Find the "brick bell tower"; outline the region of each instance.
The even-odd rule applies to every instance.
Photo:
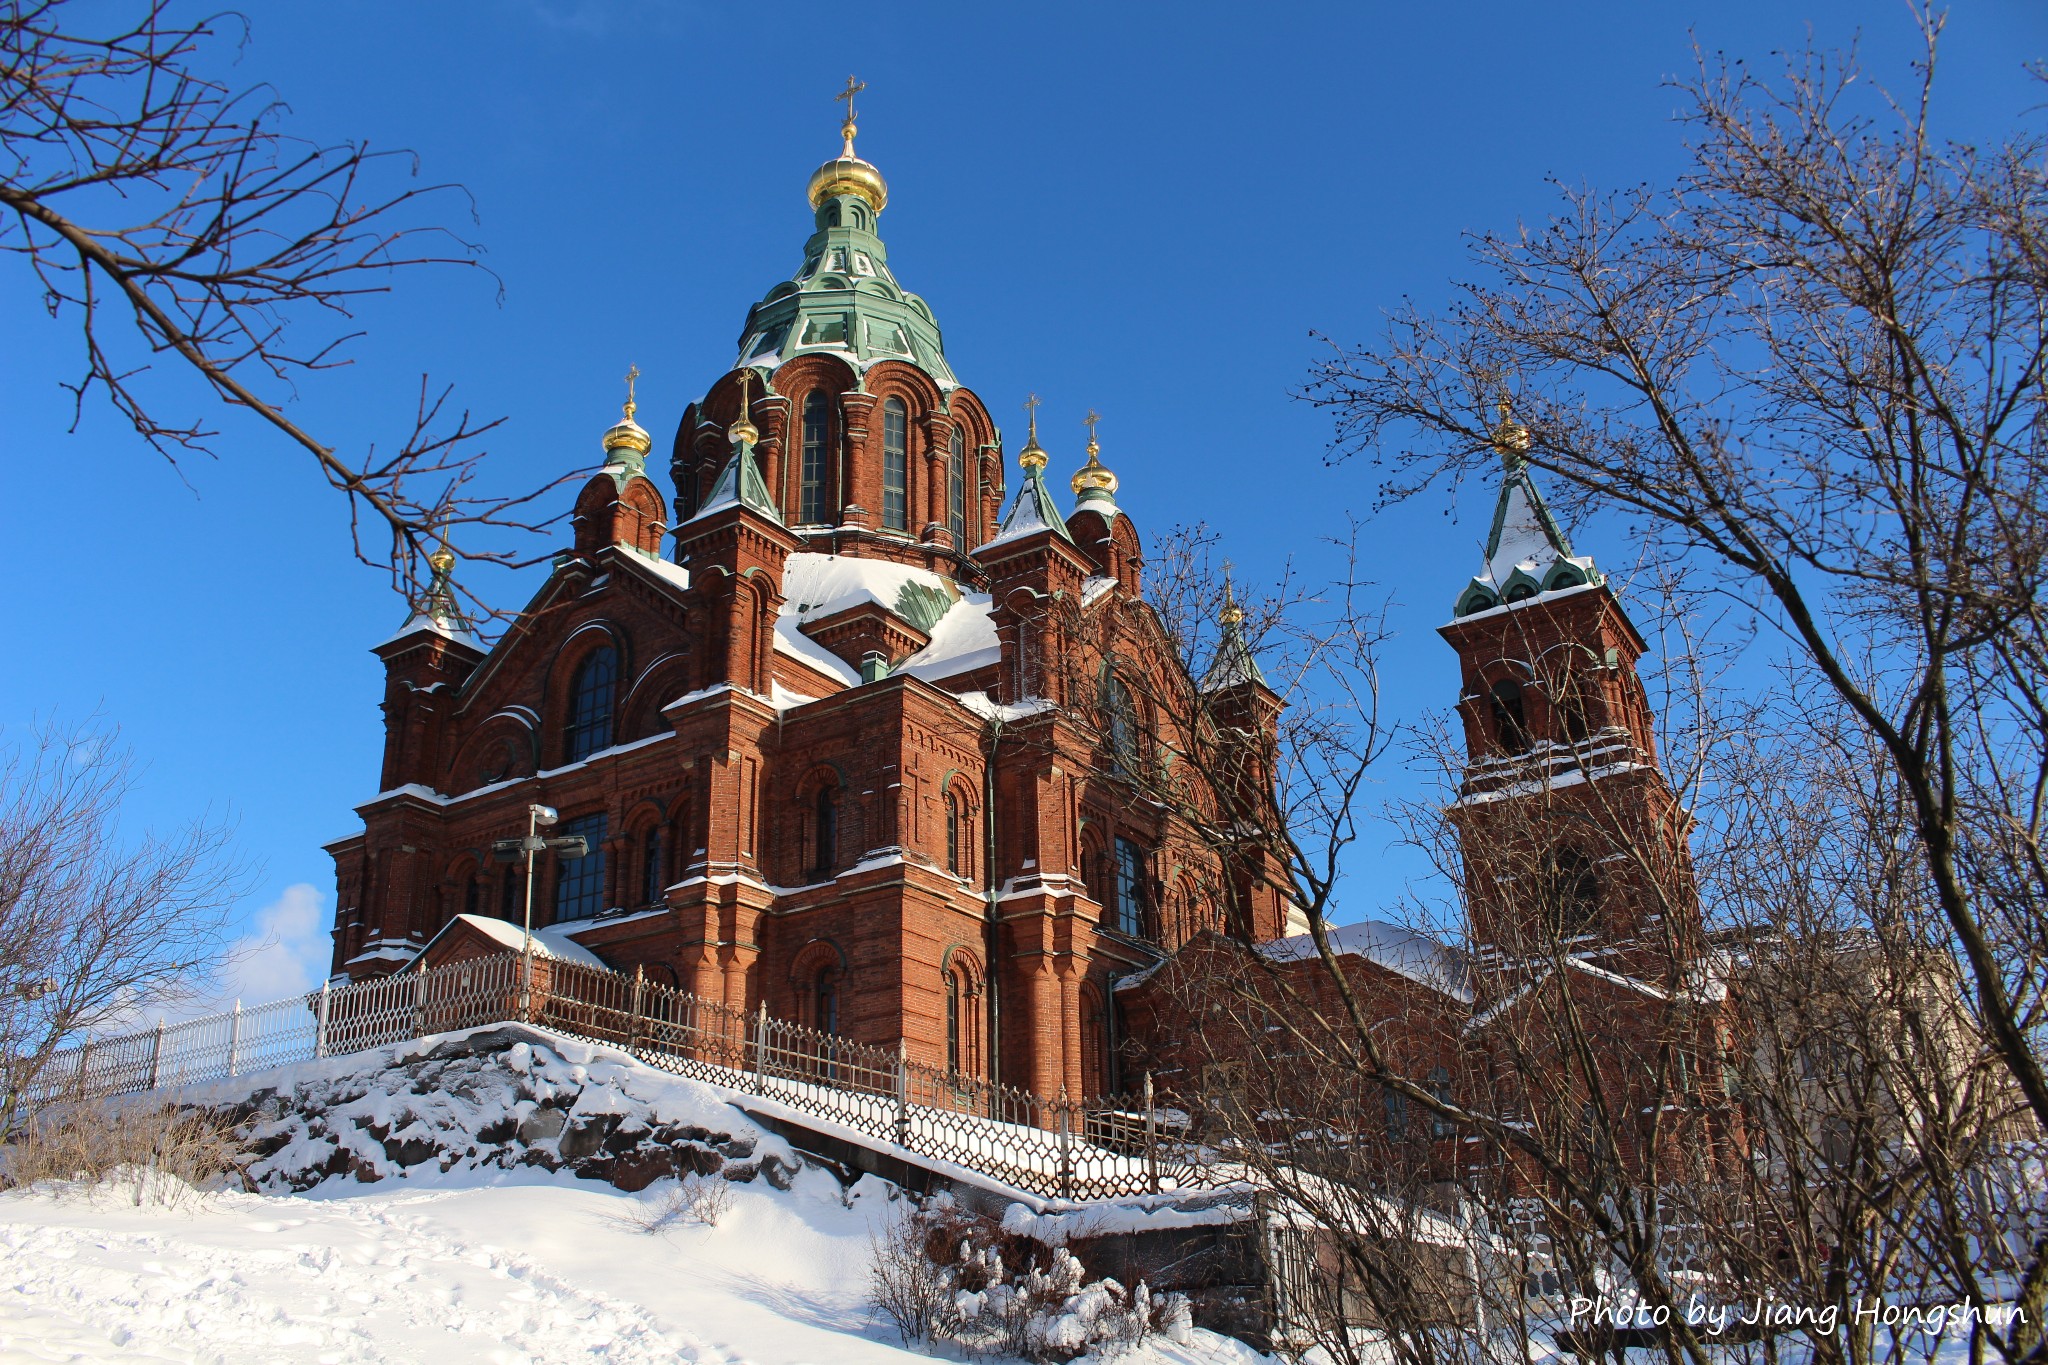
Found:
[[[1560,954],[1633,977],[1662,981],[1696,958],[1703,940],[1696,886],[1687,848],[1690,819],[1658,766],[1651,711],[1636,667],[1646,647],[1590,556],[1578,556],[1537,490],[1526,461],[1530,437],[1503,406],[1493,441],[1504,471],[1481,569],[1459,594],[1453,620],[1439,632],[1459,655],[1465,766],[1451,815],[1464,857],[1471,931],[1480,964],[1508,965]]]

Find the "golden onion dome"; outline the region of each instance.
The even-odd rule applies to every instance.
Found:
[[[1034,431],[1027,439],[1026,443],[1019,455],[1019,465],[1028,470],[1041,470],[1049,463],[1049,454],[1038,444]]]
[[[850,117],[842,126],[844,145],[840,156],[823,164],[813,173],[808,186],[809,202],[814,211],[830,198],[841,195],[855,195],[865,200],[878,215],[885,208],[887,201],[887,185],[878,168],[855,154],[854,139],[857,129]]]
[[[643,457],[650,453],[652,445],[650,434],[632,419],[633,405],[628,403],[626,417],[605,432],[602,440],[604,452],[608,455],[619,449],[630,450]]]
[[[446,577],[455,565],[456,557],[445,543],[428,556],[428,562],[437,577]]]
[[[1505,398],[1501,398],[1497,406],[1501,421],[1491,434],[1491,444],[1505,466],[1512,470],[1524,463],[1531,444],[1531,433],[1527,427],[1513,420],[1511,403]]]
[[[1089,421],[1091,433],[1086,450],[1089,462],[1073,475],[1069,484],[1077,498],[1093,491],[1112,496],[1119,487],[1119,478],[1099,461],[1099,443],[1092,432],[1095,415],[1091,411]]]

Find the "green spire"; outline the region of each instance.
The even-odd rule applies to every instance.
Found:
[[[1546,593],[1604,581],[1590,556],[1574,556],[1570,541],[1540,495],[1528,467],[1527,454],[1531,438],[1528,429],[1512,420],[1510,406],[1504,398],[1500,404],[1501,423],[1492,434],[1492,443],[1501,460],[1504,473],[1485,548],[1485,565],[1460,594],[1454,615],[1465,616]]]
[[[1043,479],[1043,472],[1050,459],[1036,439],[1035,411],[1040,401],[1034,392],[1024,405],[1029,414],[1030,426],[1026,445],[1019,455],[1019,464],[1025,471],[1025,477],[1016,497],[993,538],[983,544],[977,552],[984,552],[991,546],[1047,528],[1071,543],[1072,536]]]
[[[737,364],[769,369],[800,353],[821,352],[839,355],[861,373],[878,361],[893,359],[915,364],[948,390],[958,385],[944,357],[941,332],[927,303],[900,287],[888,267],[887,250],[875,227],[888,195],[879,171],[853,152],[854,127],[849,96],[859,84],[850,81],[842,155],[818,168],[809,186],[816,230],[805,244],[803,264],[793,278],[776,285],[750,311],[740,339]]]
[[[1266,680],[1243,633],[1244,612],[1234,599],[1229,566],[1225,565],[1224,603],[1218,615],[1221,634],[1216,655],[1201,684],[1205,691],[1216,690],[1244,683],[1266,686]]]
[[[754,457],[754,448],[760,433],[750,420],[749,386],[753,376],[751,371],[741,370],[739,414],[728,429],[733,451],[701,508],[690,520],[697,520],[731,505],[742,505],[782,525],[782,519]]]

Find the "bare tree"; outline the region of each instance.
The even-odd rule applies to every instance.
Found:
[[[1992,1255],[1953,1220],[1913,1223],[1933,1200],[1970,1207],[1973,1175],[1953,1163],[1998,1106],[2014,1101],[2034,1133],[2048,1122],[2041,1022],[2048,999],[2048,872],[2041,841],[2048,797],[2048,612],[2048,157],[2032,130],[1983,148],[1941,141],[1934,122],[1938,14],[1918,13],[1925,54],[1907,91],[1895,96],[1865,80],[1853,57],[1796,53],[1776,80],[1705,58],[1689,83],[1692,166],[1671,188],[1608,196],[1568,186],[1548,224],[1473,240],[1475,276],[1449,311],[1398,313],[1381,341],[1332,353],[1308,392],[1338,417],[1338,454],[1373,458],[1390,501],[1488,465],[1493,404],[1504,395],[1533,434],[1526,457],[1577,505],[1624,511],[1698,590],[1725,592],[1771,629],[1793,679],[1762,731],[1855,757],[1811,776],[1820,806],[1853,791],[1856,822],[1820,826],[1826,838],[1762,820],[1758,834],[1857,855],[1841,863],[1885,890],[1881,897],[1749,870],[1785,918],[1799,902],[1850,915],[1860,984],[1911,979],[1910,957],[1957,964],[1961,1069],[1940,1066],[1942,1094],[1893,1095],[1937,1044],[1822,1086],[1846,1128],[1809,1142],[1789,1122],[1769,1144],[1820,1146],[1871,1177],[1862,1208],[1894,1241],[1856,1251],[1873,1289],[1948,1236],[1945,1271],[1957,1288],[2015,1298],[2027,1316],[1992,1342],[2009,1361],[2047,1360],[2048,1238],[2034,1236],[2001,1286],[1963,1273]],[[1837,1018],[1846,986],[1798,1022],[1842,1051],[1910,1034],[1930,1012],[1900,985],[1878,1007]],[[1891,1109],[1954,1134],[1919,1134],[1927,1168],[1890,1169],[1897,1145],[1874,1116]],[[1849,1258],[1815,1248],[1806,1268],[1840,1293]],[[1831,1226],[1830,1193],[1786,1229]],[[1814,1101],[1817,1089],[1758,1075],[1758,1084]],[[1846,932],[1821,919],[1798,944]],[[1781,1244],[1767,1262],[1797,1261]]]
[[[345,451],[299,423],[285,408],[298,378],[344,364],[352,310],[364,296],[388,291],[393,273],[436,264],[479,269],[478,249],[435,221],[436,207],[462,196],[458,186],[409,184],[417,159],[360,143],[312,144],[284,131],[285,108],[268,88],[235,89],[206,73],[247,30],[232,12],[186,18],[177,0],[133,0],[109,10],[60,0],[0,0],[0,245],[36,274],[52,317],[75,319],[83,345],[81,374],[71,385],[75,424],[89,399],[100,395],[173,466],[188,452],[213,453],[216,435],[203,418],[166,415],[176,401],[146,376],[156,358],[169,356],[228,406],[252,413],[315,461],[331,486],[346,496],[357,557],[390,570],[395,588],[414,597],[425,552],[464,531],[531,530],[525,510],[538,494],[502,495],[477,490],[483,438],[501,419],[478,421],[452,406],[450,390],[422,378],[408,434],[390,450]],[[462,537],[461,553],[505,563],[522,562],[516,551],[487,548],[475,534]]]
[[[22,1096],[50,1080],[44,1074],[53,1054],[68,1043],[133,1018],[143,1006],[168,1004],[193,991],[215,964],[225,918],[242,885],[242,875],[228,854],[229,831],[219,824],[196,824],[172,836],[129,838],[120,828],[121,806],[132,785],[131,759],[106,733],[52,726],[0,757],[0,1139],[20,1123]]]

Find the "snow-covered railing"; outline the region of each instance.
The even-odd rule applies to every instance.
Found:
[[[1043,1195],[1081,1199],[1158,1191],[1198,1183],[1196,1166],[1182,1158],[1175,1115],[1158,1109],[1148,1097],[1055,1098],[912,1062],[905,1046],[879,1048],[768,1016],[764,1008],[751,1014],[634,976],[554,959],[535,959],[531,990],[522,989],[520,956],[512,952],[356,983],[117,1038],[96,1040],[56,1053],[24,1099],[30,1104],[143,1092],[230,1078],[274,1066],[367,1050],[438,1033],[521,1019],[552,1031],[621,1048],[650,1065],[777,1101],[867,1137]]]

